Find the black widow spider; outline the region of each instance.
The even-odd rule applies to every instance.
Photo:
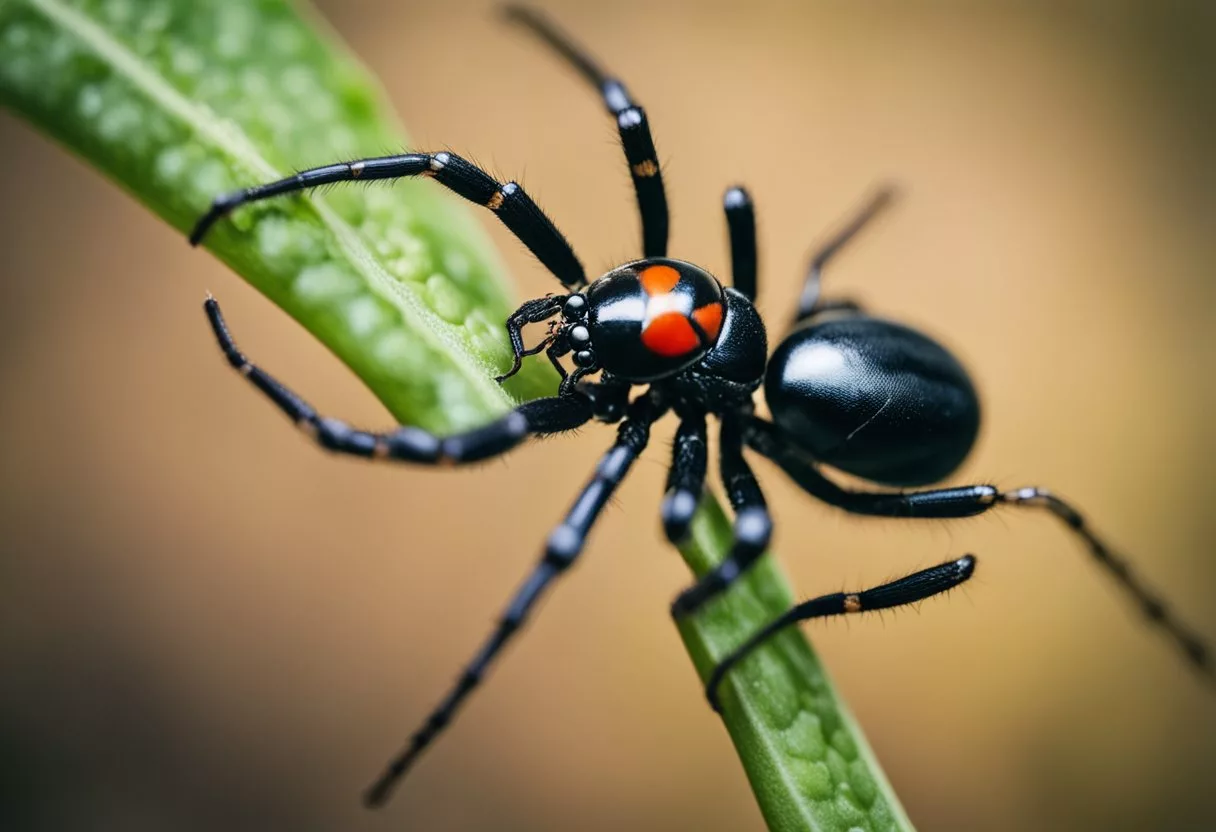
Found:
[[[247,359],[237,348],[213,298],[204,307],[226,358],[324,449],[356,456],[437,465],[465,464],[504,454],[530,436],[570,431],[594,419],[619,425],[617,439],[546,544],[543,557],[512,598],[495,629],[453,687],[365,795],[368,805],[382,805],[396,783],[448,723],[552,581],[575,562],[598,515],[647,443],[651,425],[671,409],[680,418],[661,514],[666,537],[675,544],[686,536],[706,480],[706,416],[720,420],[720,473],[735,516],[733,545],[726,559],[677,597],[670,610],[677,619],[692,614],[738,579],[765,552],[773,529],[764,498],[743,453],[746,447],[772,460],[810,495],[852,513],[893,517],[954,518],[981,514],[1000,504],[1044,508],[1071,529],[1149,619],[1161,627],[1199,671],[1213,673],[1207,649],[1091,530],[1075,508],[1044,489],[1029,487],[1007,491],[985,484],[916,491],[862,491],[843,488],[819,472],[821,463],[876,484],[899,489],[930,485],[954,472],[972,448],[981,419],[977,395],[962,365],[939,344],[908,327],[867,314],[856,302],[821,298],[820,279],[825,264],[891,200],[883,189],[813,257],[792,326],[769,359],[765,327],[756,310],[757,258],[753,204],[743,187],[730,187],[723,200],[730,240],[733,286],[724,288],[714,276],[690,262],[667,258],[668,215],[664,185],[647,119],[621,82],[605,73],[552,24],[532,10],[511,6],[505,15],[540,37],[597,88],[617,125],[642,216],[643,256],[590,282],[566,238],[516,182],[501,183],[453,152],[414,153],[333,164],[219,197],[189,235],[196,245],[215,222],[243,204],[331,183],[424,176],[491,210],[568,291],[525,302],[505,321],[515,359],[502,380],[520,370],[522,357],[544,352],[563,377],[556,396],[525,403],[485,427],[442,438],[412,426],[374,434],[326,417]],[[707,698],[718,711],[717,687],[726,672],[777,630],[799,621],[911,604],[956,587],[972,576],[977,559],[968,555],[869,590],[827,595],[797,605],[752,636],[719,664],[707,684]],[[549,320],[548,334],[534,347],[524,348],[523,327]],[[753,415],[753,394],[763,384],[772,422]],[[559,360],[570,353],[576,369],[568,373]],[[634,385],[648,387],[631,401]]]

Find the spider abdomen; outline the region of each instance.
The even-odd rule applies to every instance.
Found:
[[[977,435],[980,418],[978,398],[966,371],[947,350],[921,333],[896,323],[859,314],[819,321],[810,320],[787,335],[770,360],[765,383],[766,398],[775,421],[792,440],[819,461],[868,480],[897,487],[918,486],[939,481],[954,471],[966,457]]]

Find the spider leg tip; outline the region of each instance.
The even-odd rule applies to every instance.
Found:
[[[678,621],[686,619],[693,615],[699,610],[702,605],[700,599],[693,597],[689,590],[685,590],[679,594],[671,604],[670,611],[671,617]]]
[[[188,241],[191,247],[197,247],[201,242],[212,224],[211,217],[211,212],[209,212],[198,220],[191,230],[188,237]]]
[[[364,793],[362,797],[362,802],[365,808],[374,810],[382,808],[385,804],[389,795],[389,785],[382,778],[369,787]]]
[[[509,21],[514,21],[525,20],[533,13],[526,5],[518,3],[508,2],[498,4],[497,10],[502,19]]]

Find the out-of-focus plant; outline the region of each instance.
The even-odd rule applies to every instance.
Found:
[[[0,0],[0,100],[103,172],[174,227],[185,232],[216,195],[240,186],[275,179],[291,168],[380,153],[405,142],[376,85],[316,17],[281,0]],[[431,183],[404,180],[391,188],[349,188],[257,204],[220,223],[207,239],[209,250],[310,331],[357,374],[401,422],[442,432],[477,425],[508,409],[514,401],[554,390],[553,370],[533,362],[504,392],[492,380],[510,356],[502,325],[510,306],[501,267],[468,210]],[[904,830],[912,828],[856,727],[800,632],[782,632],[729,675],[722,693],[724,719],[770,828],[777,830]],[[746,579],[679,630],[703,681],[717,659],[791,604],[790,590],[767,556]],[[682,556],[698,575],[720,560],[729,548],[730,527],[719,505],[708,495]]]

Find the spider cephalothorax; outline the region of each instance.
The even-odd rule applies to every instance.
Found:
[[[708,385],[717,388],[706,408],[712,411],[746,400],[761,385],[766,364],[767,341],[763,323],[748,298],[733,288],[724,288],[712,274],[691,263],[661,256],[627,263],[603,275],[579,292],[539,300],[526,317],[533,323],[540,314],[561,315],[562,324],[550,327],[549,335],[536,347],[518,352],[518,356],[544,349],[564,377],[563,388],[573,388],[582,377],[600,371],[603,380],[612,379],[634,385],[669,381],[673,387],[694,394]],[[556,360],[571,352],[575,371],[569,374]],[[500,381],[514,374],[521,366],[518,360]]]
[[[722,287],[712,275],[689,263],[661,257],[623,265],[595,281],[586,292],[588,304],[586,319],[592,342],[603,349],[597,365],[614,376],[636,383],[650,382],[667,377],[694,364],[713,348],[722,329],[725,306]]]
[[[808,493],[849,512],[868,515],[951,518],[978,514],[1003,504],[1045,508],[1071,529],[1122,588],[1201,671],[1212,672],[1206,648],[1091,530],[1076,509],[1041,488],[1001,489],[985,484],[902,492],[843,489],[820,471],[825,464],[878,484],[902,487],[930,485],[953,473],[972,448],[979,425],[979,403],[966,371],[946,349],[916,330],[869,315],[855,302],[821,298],[819,277],[826,262],[890,200],[884,189],[813,257],[792,327],[768,359],[766,329],[754,307],[757,263],[753,205],[743,188],[729,188],[724,199],[732,261],[732,288],[692,263],[667,258],[667,203],[647,118],[620,82],[610,77],[543,18],[515,7],[508,14],[550,44],[599,90],[619,129],[642,217],[643,258],[620,266],[590,283],[570,244],[517,183],[502,183],[452,152],[414,153],[331,165],[219,197],[195,227],[190,240],[198,243],[212,224],[241,204],[334,182],[425,176],[493,212],[565,286],[567,292],[525,302],[505,322],[515,360],[502,379],[518,371],[523,358],[543,351],[564,377],[556,396],[522,404],[496,422],[465,433],[440,438],[413,426],[373,434],[318,415],[306,402],[249,361],[235,346],[214,299],[207,299],[206,311],[227,359],[324,448],[347,454],[436,465],[474,462],[505,453],[529,436],[564,432],[596,419],[619,423],[618,437],[565,517],[548,537],[541,560],[510,601],[494,631],[451,690],[366,795],[376,805],[455,714],[548,586],[578,558],[591,526],[648,441],[651,424],[671,410],[680,418],[661,515],[665,535],[674,543],[684,539],[706,483],[706,416],[720,420],[720,471],[735,516],[733,545],[726,559],[675,598],[672,614],[686,617],[729,586],[765,552],[773,526],[762,494],[743,453],[745,448],[771,459]],[[873,589],[828,595],[797,605],[722,659],[706,685],[710,703],[719,709],[718,686],[728,671],[775,631],[798,621],[910,604],[954,587],[971,577],[976,559],[967,555]],[[752,396],[763,384],[772,422],[753,415]],[[535,347],[524,348],[524,328],[547,322],[548,332]],[[636,384],[648,387],[631,399]]]

